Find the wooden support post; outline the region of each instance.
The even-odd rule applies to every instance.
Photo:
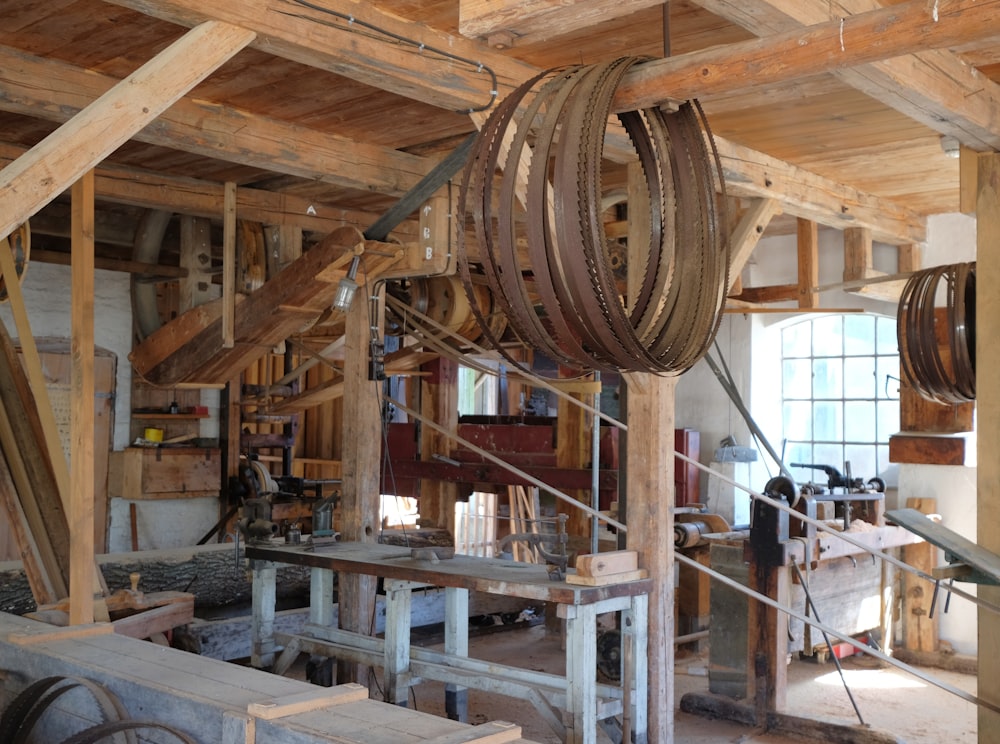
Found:
[[[178,310],[181,313],[214,299],[214,294],[209,292],[213,282],[211,259],[212,252],[211,239],[211,223],[209,219],[185,215],[180,215],[180,266],[187,270],[187,275],[179,280]]]
[[[261,561],[253,567],[252,590],[252,612],[253,616],[251,646],[251,666],[260,669],[269,669],[275,661],[275,650],[274,629],[277,568],[275,564]]]
[[[428,374],[420,379],[420,414],[440,424],[448,431],[457,431],[458,417],[458,363],[442,356],[421,366],[421,372]],[[419,512],[422,519],[455,534],[455,507],[457,499],[457,484],[449,482],[425,479],[420,482]],[[429,427],[421,427],[421,441],[420,445],[421,459],[429,462],[435,454],[448,456],[453,441],[444,434]]]
[[[1000,368],[1000,345],[995,342],[1000,329],[1000,261],[995,248],[1000,242],[1000,153],[981,154],[978,159],[977,218],[977,282],[984,290],[977,293],[976,300],[977,334],[976,349],[977,369],[989,371]],[[978,427],[977,445],[978,457],[977,480],[977,543],[986,549],[1000,554],[1000,532],[995,528],[1000,522],[1000,458],[996,457],[1000,442],[1000,384],[992,374],[980,375],[977,387]],[[1000,703],[1000,616],[980,606],[978,613],[978,695],[996,706]],[[1000,715],[981,706],[978,710],[978,741],[982,744],[997,744],[1000,740]],[[988,602],[1000,603],[1000,587],[979,585],[979,596]]]
[[[445,625],[445,653],[465,657],[468,653],[469,590],[463,588],[447,587],[445,590],[446,596]],[[468,691],[466,687],[453,683],[446,683],[445,688],[445,705],[448,718],[468,723]]]
[[[766,725],[768,713],[780,711],[785,707],[787,692],[788,616],[772,607],[750,599],[748,616],[748,695],[754,707],[758,725]],[[749,588],[785,605],[789,605],[789,582],[788,567],[751,563],[749,575]]]
[[[223,227],[223,262],[222,295],[223,308],[222,313],[222,343],[224,348],[233,348],[235,341],[235,297],[236,275],[236,231],[237,227],[236,212],[236,184],[232,182],[226,182],[224,192]]]
[[[72,235],[71,342],[72,369],[70,489],[67,513],[70,532],[70,603],[69,618],[71,626],[94,622],[94,590],[96,577],[94,539],[94,249],[94,174],[91,169],[72,186],[71,224]]]
[[[818,223],[798,217],[797,221],[798,307],[803,308],[815,308],[819,306],[819,293],[813,290],[819,283],[818,248]]]
[[[369,296],[371,290],[367,283],[361,284],[346,315],[342,447],[343,477],[341,510],[344,522],[340,530],[343,541],[377,542],[379,523],[379,477],[380,445],[382,440],[378,382],[369,379],[369,365],[372,336],[381,326],[381,309],[374,309]],[[338,592],[340,628],[366,634],[371,632],[377,579],[373,576],[340,574]],[[338,669],[338,682],[355,682],[367,686],[369,674],[367,666],[341,662]]]
[[[585,466],[590,449],[589,444],[589,430],[586,424],[586,414],[583,408],[565,398],[560,396],[557,404],[556,467],[579,469]],[[587,513],[575,508],[568,509],[568,518],[566,526],[567,535],[589,537],[591,517]],[[590,505],[590,491],[571,490],[567,493]],[[584,396],[576,391],[568,393],[574,400],[581,401]]]
[[[937,651],[938,639],[938,618],[930,614],[931,598],[934,594],[934,584],[906,570],[903,574],[903,644],[907,651]],[[937,550],[930,542],[922,542],[915,545],[904,545],[903,550],[903,560],[915,568],[929,574],[937,564]],[[926,514],[933,514],[937,509],[937,499],[920,499],[909,498],[905,501],[907,509],[915,509]]]
[[[673,540],[663,537],[673,535],[674,476],[674,398],[677,378],[658,376],[646,373],[626,373],[624,377],[627,387],[627,424],[632,435],[628,436],[626,457],[627,501],[626,507],[627,547],[638,552],[640,567],[646,569],[652,582],[648,608],[648,683],[649,741],[669,744],[673,743],[673,709],[674,613]]]

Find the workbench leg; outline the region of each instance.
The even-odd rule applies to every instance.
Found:
[[[310,602],[309,619],[310,623],[326,627],[332,627],[336,626],[333,601],[334,572],[328,569],[313,567],[311,571],[310,586]]]
[[[446,600],[444,653],[457,656],[468,657],[468,649],[469,593],[467,589],[447,587],[445,591]],[[466,687],[448,682],[445,686],[445,701],[447,718],[468,723],[468,691]]]
[[[407,707],[410,682],[410,636],[412,583],[404,581],[388,580],[385,582],[386,600],[386,624],[384,638],[386,701],[403,707]]]
[[[567,704],[567,724],[565,744],[595,744],[597,727],[596,667],[597,661],[596,636],[596,624],[597,614],[595,605],[561,605],[557,609],[558,614],[566,620],[567,645],[566,652]]]
[[[623,725],[624,740],[639,744],[648,744],[647,722],[648,716],[648,647],[648,598],[645,594],[632,597],[629,609],[622,612],[621,621],[624,661],[622,677],[626,695],[624,703],[626,707],[622,715],[628,717],[628,725]]]
[[[256,668],[270,668],[274,662],[275,651],[274,628],[276,589],[276,567],[274,563],[254,561],[252,585],[252,612],[251,665]]]

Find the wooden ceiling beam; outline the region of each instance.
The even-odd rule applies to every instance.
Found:
[[[569,3],[563,0],[461,0],[459,4],[459,33],[468,38],[481,38],[488,39],[495,34],[506,32],[512,35],[515,44],[519,42],[535,43],[549,38],[592,26],[651,7],[664,4],[664,0],[585,0]]]
[[[720,137],[714,137],[719,152],[728,195],[746,198],[766,198],[779,200],[783,212],[841,230],[851,227],[868,227],[877,241],[895,245],[926,242],[926,219],[898,202],[873,195],[821,176]]]
[[[978,151],[1000,150],[1000,85],[982,75],[952,52],[940,49],[925,51],[834,72],[835,77],[936,131],[954,137],[966,146]],[[878,0],[839,0],[831,5],[830,0],[695,0],[698,5],[763,37],[830,20],[831,15],[845,17],[879,9]]]
[[[167,209],[178,213],[214,219],[221,219],[223,199],[223,184],[193,178],[174,176],[105,164],[95,170],[96,195],[98,200],[150,209]],[[237,211],[241,218],[269,225],[297,226],[307,231],[325,235],[339,227],[350,225],[363,230],[376,221],[380,215],[363,211],[338,209],[293,195],[246,187],[237,189]],[[25,153],[25,149],[0,143],[0,169]],[[415,240],[416,223],[404,223],[392,234]]]
[[[945,48],[975,41],[986,43],[1000,38],[1000,27],[994,22],[1000,13],[1000,0],[942,0],[932,3],[919,0],[903,3],[758,39],[705,49],[674,57],[655,60],[633,68],[626,76],[616,95],[615,110],[626,110],[661,104],[666,102],[733,92],[747,86],[764,86],[879,61],[924,50]]]
[[[497,90],[506,93],[537,72],[529,65],[489,51],[487,47],[458,35],[444,33],[384,12],[371,3],[348,0],[323,0],[322,5],[302,0],[218,0],[209,4],[201,0],[108,0],[113,3],[186,27],[214,18],[255,30],[258,36],[255,46],[262,51],[341,75],[369,85],[445,109],[466,113],[491,107]]]
[[[429,159],[268,118],[190,96],[178,100],[154,122],[134,135],[136,140],[348,188],[401,196],[416,184],[435,164]],[[0,46],[0,109],[63,123],[112,88],[119,80],[59,61],[36,57],[8,47]]]
[[[5,205],[0,221],[0,235],[5,237],[107,156],[251,41],[254,32],[223,23],[207,22],[190,31],[84,109],[65,124],[0,172],[0,201]]]

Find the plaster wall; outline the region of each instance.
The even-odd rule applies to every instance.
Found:
[[[114,353],[117,358],[117,371],[114,418],[113,445],[116,450],[128,445],[131,401],[131,366],[127,358],[132,346],[132,316],[130,298],[130,276],[124,273],[96,270],[94,282],[94,323],[95,345]],[[61,265],[36,262],[30,263],[22,281],[24,300],[33,335],[39,337],[70,338],[72,326],[71,307],[71,268]],[[13,338],[17,333],[9,303],[5,302],[0,307],[0,318]]]

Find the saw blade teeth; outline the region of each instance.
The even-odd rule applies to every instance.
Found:
[[[725,200],[716,197],[716,186],[725,191],[720,164],[704,116],[696,102],[684,104],[676,113],[664,114],[658,107],[618,115],[638,160],[645,193],[635,198],[646,200],[649,225],[641,245],[632,245],[624,262],[626,294],[623,298],[611,260],[601,208],[604,146],[612,100],[624,74],[644,59],[624,58],[603,64],[550,70],[523,84],[496,107],[482,128],[479,142],[467,168],[461,207],[474,225],[484,277],[518,338],[564,365],[666,374],[683,372],[704,355],[718,331],[728,283],[728,245],[725,233]],[[467,264],[458,271],[470,294],[472,269]],[[527,245],[529,275],[527,279],[519,242]],[[463,245],[459,251],[460,263],[469,259]],[[500,341],[484,333],[499,349]]]

